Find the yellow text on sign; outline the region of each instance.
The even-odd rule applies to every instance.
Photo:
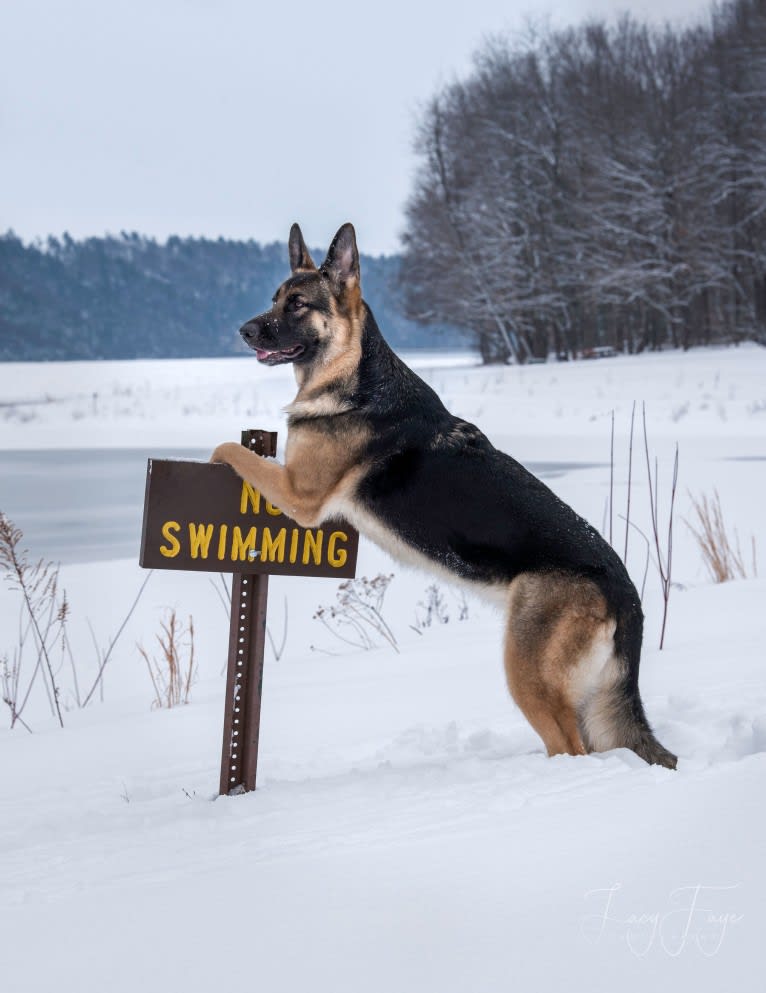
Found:
[[[257,515],[260,511],[261,501],[261,493],[243,479],[240,502],[240,513],[245,514],[249,510]],[[278,516],[282,514],[282,511],[268,501],[264,501],[266,513],[272,516]]]
[[[296,527],[273,528],[269,526],[244,528],[223,524],[219,525],[190,522],[184,529],[179,522],[169,520],[162,525],[161,532],[164,542],[159,548],[160,554],[167,558],[174,558],[184,550],[192,559],[247,562],[257,559],[263,562],[296,564],[320,566],[326,564],[333,568],[342,568],[348,560],[347,544],[349,535],[339,529],[326,534],[322,528],[302,531]]]

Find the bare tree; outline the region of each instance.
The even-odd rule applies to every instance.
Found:
[[[462,326],[475,337],[485,361],[523,361],[551,353],[576,354],[597,343],[632,350],[754,338],[766,342],[766,10],[762,0],[737,0],[714,9],[709,25],[681,31],[651,29],[625,17],[612,27],[595,21],[565,32],[529,32],[522,40],[493,39],[477,55],[471,77],[442,89],[423,114],[416,143],[421,165],[407,211],[405,285],[409,315],[432,323]]]

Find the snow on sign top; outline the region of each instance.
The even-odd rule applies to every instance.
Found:
[[[359,534],[344,521],[333,520],[317,528],[303,528],[290,519],[249,484],[240,479],[229,465],[187,461],[148,459],[143,525],[139,563],[143,568],[219,572],[349,578],[355,575]]]

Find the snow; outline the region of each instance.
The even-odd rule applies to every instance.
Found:
[[[335,594],[332,580],[270,579],[270,628],[280,642],[284,597],[289,599],[287,644],[279,662],[267,648],[257,791],[244,796],[216,798],[228,619],[208,576],[154,572],[106,671],[104,702],[76,710],[68,671],[61,669],[65,730],[48,717],[42,697],[29,706],[33,732],[0,730],[0,986],[5,993],[218,989],[414,991],[574,990],[760,990],[766,898],[763,841],[766,716],[764,578],[711,585],[683,519],[691,516],[690,496],[716,489],[747,554],[751,533],[762,551],[766,542],[762,509],[766,443],[766,350],[747,347],[497,370],[484,370],[463,357],[421,359],[420,368],[454,411],[478,423],[494,442],[523,460],[562,463],[550,485],[601,528],[608,491],[611,410],[615,409],[615,544],[621,550],[627,474],[627,433],[633,401],[645,401],[651,452],[657,453],[664,523],[675,441],[681,449],[672,589],[666,648],[658,650],[661,604],[656,568],[649,566],[641,694],[658,738],[680,756],[678,772],[647,766],[626,750],[585,757],[545,757],[540,741],[506,695],[501,663],[502,618],[493,608],[470,599],[468,619],[459,621],[457,595],[443,586],[450,622],[415,631],[416,606],[431,581],[362,542],[358,574],[395,573],[383,610],[401,647],[354,652],[310,619]],[[210,447],[250,426],[285,429],[279,409],[291,399],[290,372],[234,360],[0,366],[0,425],[0,448]],[[96,668],[87,619],[102,647],[118,628],[144,576],[134,560],[62,566],[73,612],[70,627],[82,684]],[[199,674],[190,706],[151,711],[151,685],[135,644],[150,648],[165,608],[194,616]],[[643,440],[636,431],[631,518],[648,529]],[[0,591],[0,629],[11,642],[18,610],[10,589]],[[632,534],[628,566],[639,583],[644,569],[643,541]]]

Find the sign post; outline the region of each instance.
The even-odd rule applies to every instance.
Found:
[[[257,766],[267,613],[268,574],[246,574],[235,572],[232,580],[229,643],[219,794],[224,795],[234,791],[250,791],[255,789]],[[276,432],[242,431],[241,443],[259,455],[276,456]]]
[[[254,790],[256,782],[269,574],[354,578],[359,534],[344,521],[334,521],[319,528],[301,528],[226,465],[206,463],[148,459],[140,563],[141,567],[233,573],[226,691],[219,791],[223,795]],[[260,456],[275,456],[277,433],[256,430],[242,431],[242,444]]]

